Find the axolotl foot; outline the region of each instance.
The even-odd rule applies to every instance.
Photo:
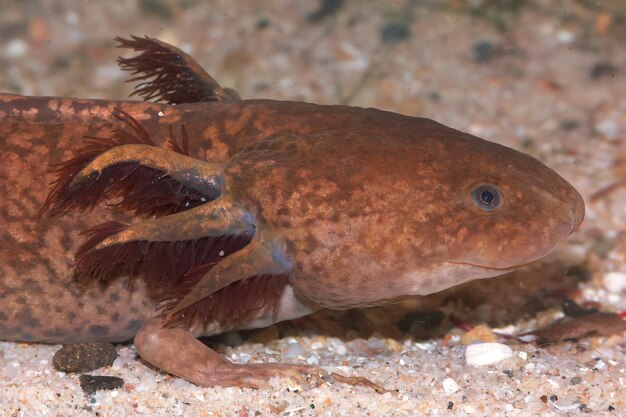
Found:
[[[309,384],[306,379],[307,375],[316,374],[325,380],[332,383],[335,379],[320,367],[311,365],[272,363],[274,364],[234,364],[196,339],[190,332],[182,328],[163,328],[159,319],[155,319],[146,323],[135,336],[135,344],[138,352],[144,360],[161,369],[201,386],[207,387],[220,386],[225,387],[229,386],[259,388],[269,386],[268,380],[273,377],[284,377],[293,379],[304,389],[309,389]]]

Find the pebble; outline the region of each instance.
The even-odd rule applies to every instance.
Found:
[[[615,272],[610,272],[604,275],[602,279],[604,287],[611,292],[615,293],[619,293],[626,290],[626,273],[614,271]]]
[[[18,58],[22,56],[27,52],[28,48],[28,44],[24,40],[20,39],[12,39],[6,43],[5,50],[5,55],[9,58]]]
[[[465,354],[467,364],[477,366],[488,365],[513,357],[513,351],[509,346],[499,343],[481,343],[479,344],[472,344],[467,346]]]
[[[469,331],[463,334],[461,338],[461,343],[464,345],[469,345],[477,341],[484,342],[494,342],[498,339],[488,326],[482,324],[475,327]]]
[[[298,343],[289,343],[287,348],[281,350],[281,358],[286,360],[289,359],[293,359],[297,358],[302,355],[303,355],[304,351],[303,347]]]
[[[124,380],[118,377],[106,376],[85,375],[81,375],[79,378],[81,388],[86,395],[90,395],[94,394],[98,390],[112,390],[122,388],[124,385]]]
[[[55,353],[53,357],[53,365],[56,370],[69,373],[76,372],[86,372],[112,365],[117,356],[117,352],[114,346],[110,343],[98,342],[73,344],[64,346]]]
[[[457,391],[459,388],[458,384],[454,379],[450,378],[445,378],[442,383],[443,389],[446,394],[451,394]]]

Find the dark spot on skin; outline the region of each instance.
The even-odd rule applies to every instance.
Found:
[[[319,243],[317,239],[310,234],[308,234],[305,240],[307,249],[311,250],[311,251],[318,246]]]
[[[45,105],[36,105],[39,103],[35,104],[38,111],[35,120],[42,123],[49,123],[50,120],[55,120],[57,117],[56,111],[51,108],[49,104]]]
[[[31,278],[28,278],[24,280],[24,286],[26,287],[30,290],[34,292],[39,293],[43,292],[43,289],[39,283],[35,280]]]
[[[67,317],[69,322],[75,321],[74,320],[77,316],[77,314],[73,312],[69,312],[71,313],[68,313]]]
[[[120,300],[120,297],[118,292],[117,292],[110,294],[109,299],[110,302],[116,302]]]
[[[55,306],[54,310],[58,313],[62,313],[64,310],[62,306]]]
[[[1,312],[0,313],[0,321],[6,321],[8,320],[8,316],[5,313]]]
[[[131,314],[136,315],[138,312],[137,308],[133,306],[133,307],[130,308],[129,311]]]
[[[52,338],[57,339],[65,337],[67,335],[67,331],[65,329],[59,328],[53,328],[55,329],[50,329],[43,332],[43,335],[47,338]]]
[[[285,221],[278,223],[278,226],[284,228],[289,228],[291,227],[291,223],[288,221]]]
[[[39,326],[39,320],[35,319],[30,308],[29,307],[25,307],[18,312],[15,317],[20,324],[24,326],[35,327]]]
[[[27,302],[25,298],[23,297],[19,297],[15,299],[15,303],[18,304],[23,305],[27,304]]]
[[[277,210],[276,214],[279,216],[285,216],[289,215],[290,210],[286,207],[281,207],[281,208]]]
[[[91,325],[88,330],[88,334],[94,336],[99,337],[107,335],[109,331],[108,327],[99,325]]]
[[[98,314],[104,316],[107,312],[107,311],[104,307],[98,306],[96,308]]]
[[[93,107],[92,103],[87,101],[85,102],[73,101],[71,106],[73,111],[77,114],[82,112],[83,111],[89,110]]]
[[[72,241],[70,237],[66,235],[64,235],[59,241],[59,242],[64,250],[67,252],[68,252],[71,250],[72,246]]]
[[[132,330],[134,331],[139,329],[142,325],[143,322],[140,320],[131,320],[126,327],[127,329]]]
[[[120,314],[116,312],[111,315],[111,320],[115,322],[118,322],[120,319]]]
[[[323,271],[321,267],[317,264],[312,264],[310,267],[312,272],[317,275],[320,275]]]

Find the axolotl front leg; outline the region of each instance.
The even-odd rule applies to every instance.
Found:
[[[55,214],[87,209],[109,198],[118,198],[115,209],[133,212],[138,217],[148,217],[130,224],[107,222],[85,232],[88,238],[77,252],[75,266],[76,277],[87,285],[92,281],[107,281],[125,275],[141,275],[153,297],[163,302],[161,315],[146,322],[136,335],[135,342],[139,354],[153,365],[202,386],[263,386],[271,376],[290,377],[306,388],[305,374],[316,373],[328,380],[333,380],[326,371],[316,366],[289,364],[233,364],[196,339],[196,334],[213,334],[254,323],[270,324],[283,319],[308,314],[311,310],[294,307],[284,309],[281,305],[293,265],[282,254],[279,244],[257,224],[252,214],[228,198],[222,189],[223,165],[200,161],[188,156],[171,136],[168,149],[155,146],[143,128],[126,113],[117,115],[131,127],[132,131],[117,131],[112,138],[91,138],[89,144],[78,152],[77,156],[57,167],[58,178],[43,209]]]

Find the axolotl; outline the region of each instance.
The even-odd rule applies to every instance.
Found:
[[[133,72],[141,102],[0,95],[0,220],[0,340],[67,344],[86,341],[134,341],[139,355],[152,365],[202,386],[262,386],[273,376],[290,377],[306,386],[306,375],[312,371],[332,379],[321,367],[296,364],[234,364],[196,339],[236,329],[254,329],[321,310],[376,306],[409,296],[427,295],[475,279],[497,276],[546,256],[582,222],[584,215],[584,200],[566,180],[533,157],[428,120],[374,109],[270,100],[242,100],[234,90],[221,87],[193,58],[171,45],[149,37],[116,38],[120,46],[137,51],[134,57],[118,59],[123,69]]]

